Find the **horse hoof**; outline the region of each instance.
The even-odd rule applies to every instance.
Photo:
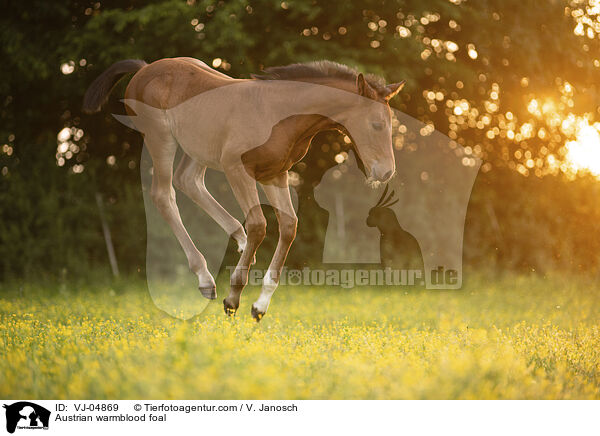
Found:
[[[213,300],[217,298],[216,288],[217,287],[214,286],[210,287],[199,287],[199,289],[202,295],[206,298],[210,300]]]
[[[229,316],[233,316],[236,314],[237,308],[233,307],[230,303],[227,302],[227,299],[224,299],[223,302],[225,314]]]
[[[251,311],[251,314],[254,319],[258,322],[260,322],[260,321],[265,314],[265,312],[263,312],[259,311],[253,304]]]

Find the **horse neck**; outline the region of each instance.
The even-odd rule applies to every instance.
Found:
[[[323,115],[311,115],[299,117],[295,127],[294,142],[299,143],[305,141],[310,142],[315,135],[322,131],[339,129],[340,131],[343,127],[339,123]]]
[[[290,116],[297,115],[320,115],[337,122],[340,114],[347,112],[349,107],[353,107],[358,100],[356,92],[356,86],[352,82],[329,78],[312,78],[308,80],[300,80],[292,82],[284,82],[286,89],[274,88],[273,101],[275,103],[273,109],[280,113],[286,113]],[[283,85],[283,83],[274,80],[273,85]]]

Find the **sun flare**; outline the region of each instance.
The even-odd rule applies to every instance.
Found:
[[[600,176],[600,122],[590,125],[588,120],[584,119],[578,121],[576,139],[565,143],[566,155],[566,160],[570,167],[575,171],[587,171],[595,176]]]

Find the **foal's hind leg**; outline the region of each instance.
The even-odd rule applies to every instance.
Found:
[[[238,252],[242,252],[246,248],[247,239],[246,234],[240,222],[233,217],[215,200],[207,189],[204,183],[204,178],[206,170],[206,166],[200,165],[185,153],[179,163],[174,175],[174,185],[196,203],[218,223],[225,231],[229,235],[235,239],[238,245]]]
[[[288,174],[287,172],[273,180],[271,184],[263,185],[263,189],[276,213],[279,226],[279,240],[273,257],[263,281],[261,293],[258,299],[252,306],[251,314],[258,322],[263,317],[267,310],[272,296],[278,285],[282,269],[285,263],[286,258],[290,248],[295,238],[297,225],[297,218],[291,200],[288,184]]]
[[[153,171],[151,195],[153,201],[159,211],[174,233],[185,253],[188,261],[190,270],[198,277],[200,290],[203,296],[210,299],[216,299],[216,288],[214,280],[207,268],[206,260],[197,249],[185,228],[182,222],[176,200],[176,196],[172,184],[173,162],[178,145],[170,133],[164,132],[152,132],[155,134],[145,134],[145,141],[153,162]]]
[[[249,267],[253,260],[258,247],[263,240],[266,234],[266,220],[263,214],[260,206],[256,182],[252,177],[248,175],[243,166],[225,169],[226,176],[232,188],[234,194],[246,218],[247,244],[231,277],[231,286],[229,295],[223,301],[225,312],[229,315],[235,314],[239,306],[240,298],[242,292],[248,280]]]

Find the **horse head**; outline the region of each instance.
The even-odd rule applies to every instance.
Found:
[[[358,74],[356,82],[356,92],[358,96],[358,103],[347,110],[346,121],[342,123],[347,131],[353,142],[358,155],[363,163],[368,180],[376,184],[388,182],[395,172],[395,165],[392,142],[392,120],[389,102],[403,87],[405,82],[383,85],[377,85],[369,82],[362,74]]]

